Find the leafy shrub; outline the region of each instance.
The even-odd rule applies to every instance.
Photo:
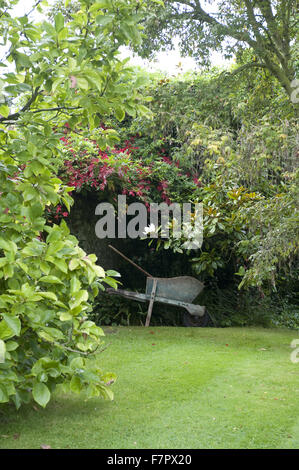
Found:
[[[69,194],[71,190],[55,174],[61,162],[58,145],[65,129],[64,122],[68,121],[71,131],[75,133],[78,123],[90,133],[101,124],[100,115],[114,116],[121,121],[126,112],[148,114],[147,108],[139,101],[141,97],[137,74],[116,58],[117,50],[115,46],[141,40],[139,21],[144,10],[144,2],[132,0],[125,2],[118,0],[103,6],[103,2],[80,0],[80,11],[76,11],[65,20],[60,12],[56,13],[53,21],[34,24],[27,13],[20,18],[11,16],[11,2],[2,2],[0,8],[0,29],[6,55],[1,68],[0,93],[0,221],[1,225],[0,246],[0,403],[13,402],[17,408],[33,399],[42,406],[46,406],[56,385],[77,393],[85,390],[88,397],[101,396],[109,398],[113,396],[109,386],[115,379],[114,374],[105,374],[91,359],[92,355],[101,351],[103,330],[88,318],[92,302],[104,283],[117,287],[116,281],[97,264],[96,255],[88,255],[79,247],[77,239],[70,234],[65,221],[51,225],[47,223],[45,215],[46,207],[53,211],[56,223],[65,211],[69,212],[73,201]],[[102,147],[114,139],[103,131],[97,138]],[[41,12],[41,5],[38,1],[35,6]]]
[[[42,406],[46,405],[56,385],[63,384],[73,391],[87,390],[89,396],[103,395],[107,397],[113,396],[105,384],[109,380],[87,357],[100,348],[103,331],[87,318],[87,312],[91,310],[90,303],[101,287],[106,275],[103,269],[97,265],[95,255],[87,255],[78,245],[76,238],[71,236],[64,221],[52,227],[47,226],[42,213],[49,198],[54,204],[62,200],[68,205],[71,201],[67,193],[68,189],[60,185],[58,180],[52,177],[47,167],[36,157],[20,175],[17,166],[8,159],[3,159],[0,168],[1,193],[0,202],[0,218],[2,229],[0,240],[0,305],[1,309],[0,330],[0,347],[2,360],[0,366],[0,402],[4,403],[12,400],[18,409],[22,402],[28,402],[32,396]],[[45,232],[45,241],[41,240],[40,232]]]

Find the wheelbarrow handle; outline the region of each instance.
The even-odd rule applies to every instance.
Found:
[[[153,276],[142,268],[135,263],[118,250],[114,247],[111,245],[107,245],[118,254],[124,258],[124,259],[130,263],[135,267],[145,274],[147,277],[151,277],[152,278]]]

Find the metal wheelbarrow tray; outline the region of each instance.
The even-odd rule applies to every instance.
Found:
[[[157,302],[183,308],[184,309],[183,322],[185,326],[206,326],[209,318],[205,306],[191,304],[192,302],[203,290],[204,284],[195,278],[188,276],[183,276],[168,278],[153,277],[148,273],[134,263],[113,247],[110,247],[116,251],[128,261],[147,275],[145,293],[133,292],[121,289],[107,288],[106,291],[111,294],[119,295],[123,297],[142,302],[149,302],[148,312],[145,325],[149,327],[154,302]]]

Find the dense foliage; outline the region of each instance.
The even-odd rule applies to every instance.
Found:
[[[129,116],[120,124],[111,121],[106,123],[108,129],[117,128],[122,141],[102,152],[94,143],[87,142],[79,147],[65,135],[63,142],[65,163],[61,165],[60,173],[65,183],[77,186],[77,191],[96,191],[99,199],[115,201],[115,194],[127,194],[129,201],[140,200],[146,202],[204,202],[204,243],[200,251],[181,252],[183,240],[161,238],[150,244],[163,256],[161,249],[165,248],[181,255],[181,268],[173,270],[170,262],[165,276],[191,273],[207,283],[204,301],[214,313],[216,323],[222,325],[254,323],[258,321],[280,324],[282,311],[288,311],[286,324],[296,324],[296,295],[298,280],[298,125],[293,110],[282,89],[273,86],[273,80],[267,72],[253,71],[242,80],[217,70],[200,74],[188,74],[171,79],[160,75],[152,76],[144,87],[144,94],[153,96],[149,106],[154,116],[152,120]],[[158,259],[141,251],[136,254],[136,243],[131,254],[139,257],[138,262],[152,272]],[[112,322],[116,311],[121,313],[125,324],[128,320],[124,302],[119,306],[115,306],[110,317]],[[104,323],[109,322],[107,313],[101,317],[101,306],[97,305],[98,316]],[[190,269],[186,264],[186,254],[190,264]]]
[[[255,259],[262,255],[258,250],[265,243],[270,251],[270,239],[276,236],[280,241],[281,252],[269,253],[268,259],[261,261],[259,275],[251,285],[260,285],[272,276],[274,267],[286,259],[295,261],[297,246],[296,223],[298,219],[297,205],[298,189],[298,124],[293,115],[292,108],[276,90],[272,92],[272,108],[270,112],[266,106],[271,92],[271,79],[266,94],[259,81],[251,83],[250,90],[244,90],[244,83],[228,82],[221,75],[217,78],[213,73],[207,86],[208,77],[187,76],[184,80],[156,81],[154,87],[155,96],[151,106],[156,118],[150,122],[135,121],[132,126],[142,131],[144,136],[150,135],[154,142],[163,142],[168,149],[169,157],[187,168],[200,179],[201,185],[192,194],[193,200],[203,200],[206,215],[205,226],[205,239],[208,244],[212,242],[213,247],[224,264],[227,255],[231,259],[232,249],[239,261],[235,268],[240,267],[251,255]],[[267,232],[268,240],[258,224],[251,223],[250,214],[261,223]],[[285,117],[280,117],[280,101],[284,102]],[[152,143],[148,142],[145,148],[147,153]],[[256,95],[256,100],[250,102],[251,94]],[[245,278],[249,282],[249,270]],[[276,232],[279,224],[281,232]],[[249,263],[244,269],[251,268]],[[230,254],[225,255],[227,249]]]
[[[103,395],[110,398],[114,396],[109,387],[115,379],[114,374],[105,374],[92,359],[93,353],[101,351],[103,330],[87,318],[94,298],[105,282],[116,287],[115,272],[105,272],[97,263],[96,255],[88,255],[79,247],[76,238],[70,234],[65,222],[53,225],[47,223],[45,209],[53,206],[57,212],[62,204],[68,212],[73,201],[69,194],[71,190],[56,175],[55,168],[60,155],[59,144],[66,118],[74,132],[78,122],[89,132],[107,116],[113,115],[122,120],[126,111],[145,113],[146,109],[140,102],[138,78],[134,71],[117,58],[120,45],[140,40],[140,28],[138,24],[143,5],[140,1],[97,2],[86,0],[80,2],[80,10],[65,23],[62,13],[56,13],[53,21],[33,22],[29,13],[21,17],[12,16],[12,10],[17,0],[0,2],[0,29],[6,53],[1,63],[0,132],[0,221],[1,225],[0,248],[0,403],[14,402],[17,408],[32,398],[42,406],[46,406],[56,385],[75,392],[86,390],[88,397]],[[104,130],[98,136],[98,144],[103,148],[111,139]],[[32,11],[41,7],[39,0]]]

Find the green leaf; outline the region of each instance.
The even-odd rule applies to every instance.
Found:
[[[3,267],[4,278],[7,279],[12,277],[14,273],[13,265],[9,264],[11,265],[7,265]]]
[[[43,327],[43,330],[53,338],[57,340],[61,340],[64,339],[64,335],[61,330],[60,330],[56,328],[47,327]]]
[[[104,282],[109,285],[115,289],[117,289],[118,285],[117,281],[112,278],[108,277],[104,279],[103,278],[103,282]]]
[[[6,265],[9,261],[5,256],[4,258],[0,258],[0,268],[1,268]]]
[[[53,300],[55,303],[57,300],[57,295],[56,297],[55,293],[51,292],[39,292],[39,295],[44,298],[46,299]]]
[[[17,66],[22,66],[20,67],[28,68],[32,65],[30,59],[26,54],[18,52],[16,52],[15,55],[15,61]]]
[[[72,294],[80,290],[81,286],[81,283],[76,276],[73,276],[70,282],[70,293]]]
[[[82,369],[84,366],[84,361],[82,357],[77,357],[71,360],[70,366],[73,370],[78,369]]]
[[[59,240],[61,240],[62,236],[61,232],[58,229],[57,231],[57,226],[54,226],[49,234],[46,239],[47,244],[48,243],[52,242],[51,243],[55,242]]]
[[[83,306],[82,305],[78,305],[78,306],[70,310],[69,312],[72,316],[76,316],[80,314],[83,310]]]
[[[135,25],[130,22],[122,22],[120,26],[120,29],[124,34],[126,38],[133,42],[137,41],[138,43],[138,32],[136,29]]]
[[[0,384],[0,403],[5,403],[9,401],[9,399],[6,387],[5,386],[5,385]]]
[[[0,238],[0,248],[1,248],[6,251],[12,251],[12,247],[11,243],[13,243],[2,238]],[[16,246],[15,243],[14,245]]]
[[[40,282],[48,283],[53,284],[63,284],[63,283],[58,277],[51,275],[47,275],[49,276],[44,276],[40,278]]]
[[[54,94],[58,86],[61,85],[64,80],[64,77],[60,77],[56,79],[55,79],[53,83],[52,84],[52,93]]]
[[[114,396],[114,395],[111,389],[105,386],[100,386],[99,388],[102,396],[107,399],[113,400]]]
[[[67,312],[63,312],[59,315],[61,316],[59,317],[61,321],[69,321],[73,319],[71,318],[73,318],[71,314]]]
[[[108,270],[106,273],[107,276],[117,277],[121,277],[120,273],[114,270]]]
[[[125,117],[125,110],[123,108],[119,107],[116,107],[114,113],[115,111],[115,115],[118,120],[119,121],[123,121],[123,120]]]
[[[71,309],[73,309],[80,305],[84,302],[87,302],[88,300],[88,292],[85,290],[81,290],[79,291],[74,293],[71,298],[69,302],[69,305]]]
[[[144,116],[146,118],[151,118],[153,115],[150,109],[145,106],[141,104],[140,104],[138,105],[137,106],[137,111],[140,116]]]
[[[90,10],[91,12],[96,11],[100,9],[103,9],[111,7],[111,0],[97,0],[95,3],[94,2],[90,8]]]
[[[8,351],[12,351],[16,350],[19,346],[19,344],[15,341],[8,341],[6,344],[6,350]]]
[[[60,12],[56,15],[55,16],[54,20],[55,24],[55,29],[58,34],[64,27],[64,16]]]
[[[10,338],[14,336],[14,334],[10,327],[8,325],[3,319],[1,322],[0,320],[0,338],[4,340]]]
[[[66,262],[62,259],[56,259],[55,258],[54,263],[58,269],[62,271],[62,272],[66,274],[68,272],[68,268]]]
[[[63,241],[58,241],[56,242],[51,242],[48,247],[45,259],[47,260],[45,261],[51,261],[54,259],[52,258],[47,258],[53,255],[56,255],[57,257],[57,253],[65,247],[65,242]]]
[[[27,265],[19,260],[17,262],[18,266],[20,266],[23,271],[27,274],[28,274],[28,271],[29,269]]]
[[[101,26],[105,26],[113,21],[114,17],[114,15],[110,15],[106,14],[107,15],[98,15],[96,18],[96,23]]]
[[[43,261],[40,264],[40,268],[43,273],[47,275],[48,275],[51,269],[49,264]]]
[[[56,35],[56,31],[52,24],[48,23],[49,22],[44,21],[42,25],[43,28],[50,37],[52,37]]]
[[[42,253],[44,249],[44,244],[38,241],[39,240],[35,240],[33,241],[28,243],[22,251],[22,253],[26,256],[30,256],[39,257]]]
[[[84,78],[82,77],[78,77],[77,79],[77,83],[78,87],[84,90],[88,90],[89,86],[89,85],[88,81]]]
[[[70,388],[72,392],[76,393],[80,393],[82,389],[82,384],[80,378],[77,376],[73,376],[70,383]]]
[[[49,390],[47,386],[43,383],[35,383],[33,387],[32,394],[34,399],[40,406],[45,407],[49,401],[51,395]]]
[[[244,266],[242,266],[238,269],[240,270],[236,273],[234,274],[240,276],[244,276],[246,272]]]
[[[5,105],[1,105],[0,108],[0,115],[1,115],[6,118],[6,116],[7,118],[10,112],[9,107]]]
[[[72,271],[76,269],[79,265],[79,261],[76,259],[72,259],[69,263],[69,269]]]
[[[21,327],[21,322],[19,318],[18,317],[2,313],[3,318],[9,327],[13,332],[16,336],[18,336],[20,335]]]
[[[104,269],[101,266],[95,265],[94,264],[93,269],[97,276],[103,278],[105,277],[105,273]]]

